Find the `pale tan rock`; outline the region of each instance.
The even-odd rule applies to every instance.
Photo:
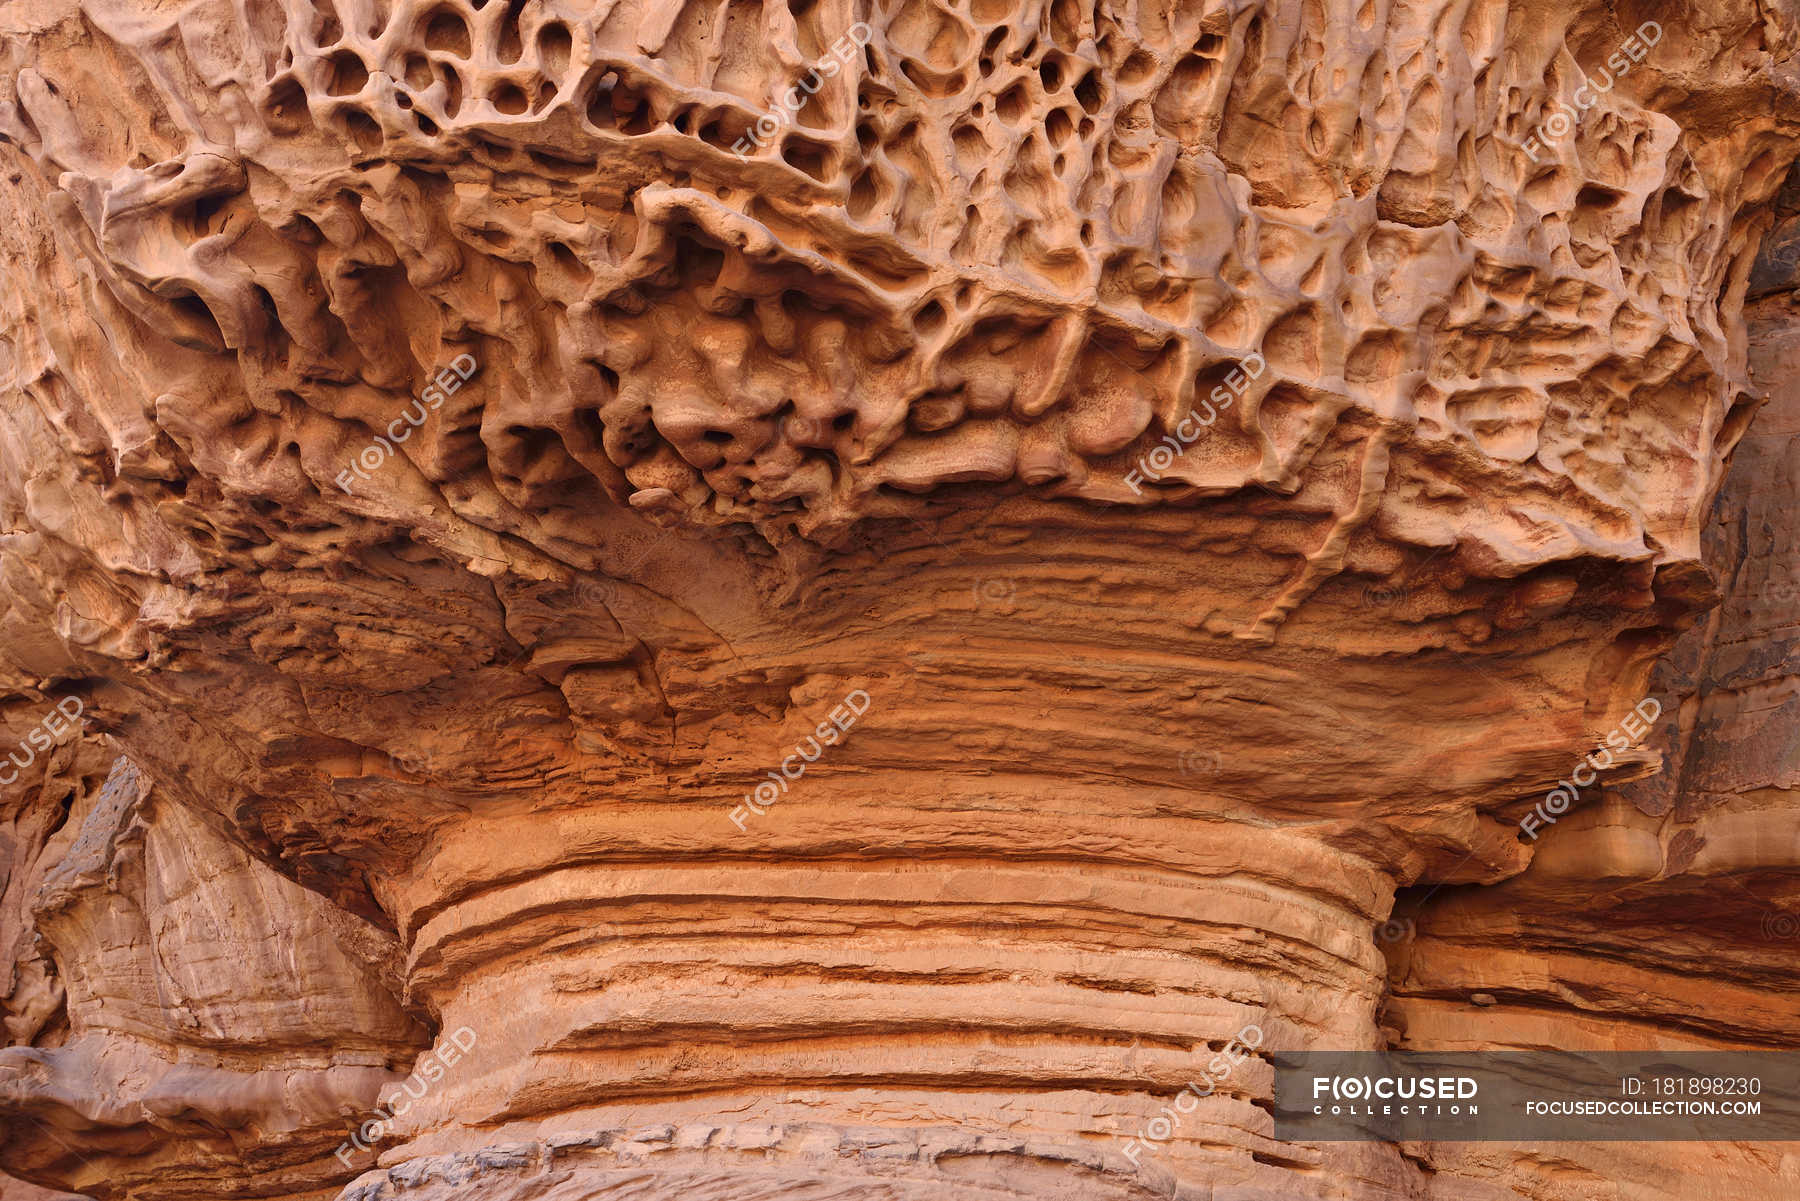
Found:
[[[1800,1192],[1800,1165],[1753,1147],[1397,1147],[1274,1141],[1268,1062],[1256,1056],[1136,1165],[1124,1147],[1212,1054],[1253,1023],[1273,1048],[1781,1045],[1800,1023],[1788,946],[1748,936],[1798,896],[1784,736],[1786,626],[1709,607],[1797,533],[1784,508],[1752,551],[1711,520],[1730,457],[1784,371],[1795,14],[1709,1],[1625,21],[1601,4],[1423,3],[712,5],[580,0],[19,0],[0,8],[0,723],[21,735],[58,696],[83,697],[90,728],[0,798],[0,948],[10,969],[0,1067],[0,1168],[105,1201],[672,1198],[1335,1198],[1341,1201],[1684,1198],[1698,1176],[1771,1201]],[[1678,747],[1660,731],[1618,757],[1600,793],[1531,844],[1518,817],[1652,689],[1681,694]],[[1532,132],[1649,16],[1661,36],[1553,154]],[[835,45],[846,49],[794,124],[741,156],[737,144]],[[333,1152],[434,1056],[442,1071],[370,1151]],[[1688,629],[1731,630],[1723,659],[1676,643]],[[1750,356],[1743,307],[1753,289],[1766,322]]]

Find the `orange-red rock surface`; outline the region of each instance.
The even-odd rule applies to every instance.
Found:
[[[1253,1024],[1264,1048],[1787,1048],[1800,1033],[1799,364],[1796,12],[1790,4],[1553,4],[1545,0],[902,0],[11,0],[0,13],[0,745],[0,1196],[223,1201],[938,1201],[1603,1201],[1800,1196],[1800,1157],[1785,1144],[1341,1144],[1275,1140],[1267,1058],[1255,1054],[1147,1155],[1128,1143],[1216,1051]],[[1662,711],[1536,839],[1519,822],[1647,696]]]

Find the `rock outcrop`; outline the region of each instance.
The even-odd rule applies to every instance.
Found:
[[[19,753],[0,769],[0,1167],[26,1185],[110,1201],[511,1201],[592,1198],[1560,1200],[1699,1197],[1696,1178],[1769,1201],[1800,1193],[1800,1161],[1760,1144],[1379,1145],[1277,1141],[1266,1058],[1255,1054],[1148,1153],[1131,1141],[1211,1055],[1253,1026],[1266,1048],[1783,1047],[1800,1026],[1792,942],[1800,916],[1794,472],[1795,13],[1789,5],[1553,5],[1542,0],[796,3],[639,0],[16,0],[0,10],[0,725]],[[1591,751],[1597,780],[1534,829],[1526,820]],[[1622,724],[1654,697],[1654,728]]]

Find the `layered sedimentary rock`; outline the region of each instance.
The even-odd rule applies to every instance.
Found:
[[[1800,279],[1787,270],[1746,322],[1752,378],[1778,383],[1738,449],[1708,526],[1705,556],[1720,583],[1722,602],[1681,638],[1647,683],[1646,696],[1664,711],[1648,741],[1664,759],[1660,774],[1594,793],[1590,804],[1544,828],[1527,871],[1484,889],[1423,885],[1403,892],[1388,932],[1391,994],[1383,1018],[1393,1045],[1417,1049],[1594,1047],[1684,1050],[1794,1046],[1800,1038],[1800,979],[1794,954],[1800,923],[1794,868],[1800,849],[1794,793],[1800,786],[1800,708],[1795,707],[1796,627],[1800,627],[1794,500],[1800,488],[1800,393],[1778,382],[1792,377],[1795,354],[1793,293]],[[1685,1178],[1672,1195],[1777,1196],[1791,1188],[1786,1147],[1645,1143],[1582,1148],[1578,1158],[1556,1146],[1570,1196],[1611,1197],[1619,1180],[1652,1179],[1677,1158]],[[1464,1170],[1458,1148],[1435,1148],[1433,1165],[1443,1172]],[[1529,1162],[1512,1168],[1515,1177],[1541,1170]]]
[[[1253,1055],[1164,1140],[1136,1137],[1215,1051],[1254,1028],[1262,1048],[1780,1046],[1794,1036],[1791,702],[1790,608],[1744,606],[1787,546],[1793,400],[1752,416],[1785,382],[1795,14],[1702,4],[1681,12],[1526,3],[854,4],[21,0],[0,10],[0,387],[0,668],[8,739],[75,697],[84,721],[4,786],[0,948],[7,955],[0,1167],[37,1186],[101,1198],[1294,1198],[1687,1197],[1670,1157],[1753,1198],[1791,1195],[1800,1165],[1758,1146],[1425,1148],[1276,1141],[1267,1060]],[[1648,694],[1668,713],[1536,840],[1519,820]],[[1743,321],[1749,291],[1763,297],[1754,358]]]

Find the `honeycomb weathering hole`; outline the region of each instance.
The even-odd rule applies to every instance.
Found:
[[[333,96],[347,96],[359,94],[367,83],[369,76],[368,69],[359,56],[348,51],[340,51],[332,56],[329,62],[330,75],[326,91]]]
[[[424,31],[424,41],[427,48],[467,59],[471,56],[471,41],[467,24],[460,14],[448,9],[435,9],[428,17]]]
[[[553,22],[545,25],[538,33],[538,45],[540,68],[552,78],[560,78],[567,70],[571,61],[572,41],[570,33],[565,26]]]
[[[292,0],[33,0],[0,20],[0,463],[0,739],[18,754],[0,773],[0,1171],[92,1201],[516,1201],[530,1194],[1128,1201],[1166,1192],[1380,1201],[1617,1191],[1670,1201],[1695,1177],[1748,1201],[1800,1196],[1800,1167],[1753,1143],[1502,1143],[1425,1153],[1282,1136],[1266,1065],[1248,1061],[1189,1113],[1170,1100],[1251,1023],[1283,1048],[1536,1044],[1782,1047],[1800,1025],[1800,863],[1792,851],[1793,573],[1800,490],[1788,467],[1800,205],[1795,19],[1783,5],[1663,5],[1657,44],[1561,134],[1543,124],[1596,89],[1621,16],[1601,0],[1246,0],[1238,5],[1057,0]],[[1650,692],[1669,713],[1533,840],[1517,821]],[[84,720],[7,782],[65,694]],[[407,1112],[372,1116],[416,1065],[445,1067]],[[1131,1144],[1161,1116],[1205,1121]]]

